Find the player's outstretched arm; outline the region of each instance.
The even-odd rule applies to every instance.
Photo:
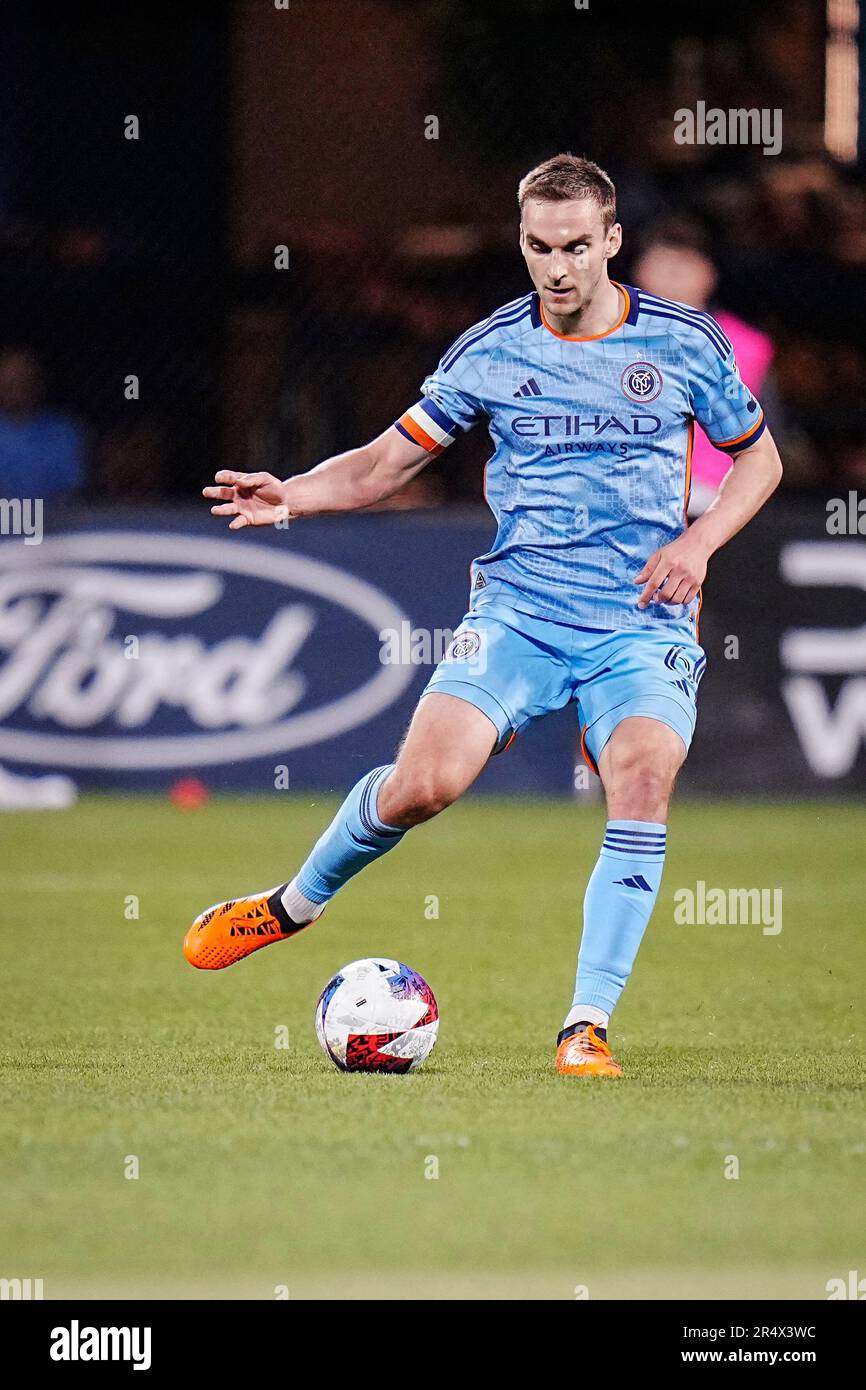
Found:
[[[210,508],[213,515],[231,517],[230,529],[274,524],[295,518],[358,510],[375,504],[389,497],[418,474],[431,457],[428,451],[408,439],[392,426],[369,444],[325,460],[307,472],[282,481],[267,473],[242,473],[223,469],[215,475],[215,485],[203,488],[203,495],[216,503]]]
[[[765,429],[755,444],[735,455],[733,465],[708,509],[674,541],[649,557],[646,564],[633,582],[644,585],[638,601],[639,608],[645,608],[650,602],[687,603],[694,598],[704,579],[709,558],[748,523],[774,492],[782,477],[782,466],[778,451],[769,431]]]

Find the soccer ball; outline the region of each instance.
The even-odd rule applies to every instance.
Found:
[[[340,1070],[406,1073],[419,1067],[431,1052],[436,1040],[439,1024],[438,1007],[431,988],[420,974],[403,964],[389,958],[369,958],[355,961],[344,967],[327,985],[318,1001],[315,1020],[317,1036],[326,1054]]]

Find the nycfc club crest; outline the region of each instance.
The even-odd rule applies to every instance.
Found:
[[[634,401],[643,403],[655,400],[661,393],[663,382],[660,371],[651,363],[639,361],[628,365],[621,375],[621,389],[628,398]]]
[[[478,674],[483,674],[487,668],[487,649],[486,634],[470,629],[455,632],[444,658],[444,662],[456,662],[467,663],[468,668]]]
[[[481,647],[481,640],[478,632],[471,631],[456,634],[448,649],[444,660],[449,661],[461,661],[474,657],[479,651]]]

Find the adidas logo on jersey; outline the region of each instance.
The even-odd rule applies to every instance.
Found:
[[[622,880],[614,881],[618,884],[632,888],[639,889],[643,891],[652,892],[652,888],[643,875],[636,875],[627,877]]]
[[[535,379],[531,377],[520,387],[513,393],[515,397],[542,396],[541,388]]]

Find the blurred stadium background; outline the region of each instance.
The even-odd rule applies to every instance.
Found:
[[[272,0],[118,6],[6,0],[0,18],[0,801],[51,805],[85,794],[67,813],[3,816],[5,1125],[16,1155],[5,1181],[5,1275],[47,1273],[52,1290],[250,1292],[316,1275],[326,1298],[364,1289],[370,1260],[393,1298],[434,1286],[405,1279],[407,1237],[421,1205],[439,1203],[423,1238],[428,1261],[461,1296],[569,1296],[591,1266],[603,1296],[823,1296],[824,1280],[863,1263],[851,1206],[862,1183],[862,1019],[862,843],[866,728],[866,523],[857,510],[866,487],[866,9],[856,0],[633,4],[601,0]],[[454,810],[340,899],[317,935],[203,985],[178,954],[185,923],[208,902],[287,877],[345,787],[390,756],[436,657],[436,637],[463,616],[469,562],[493,534],[481,492],[487,437],[473,431],[383,511],[230,538],[198,496],[219,466],[290,474],[375,435],[418,397],[420,382],[457,334],[528,286],[517,248],[516,181],[531,165],[563,148],[593,157],[614,176],[626,239],[614,275],[729,315],[751,350],[787,476],[766,511],[711,564],[701,622],[708,667],[694,748],[681,778],[666,888],[617,1023],[625,1060],[642,1090],[567,1097],[550,1074],[550,1049],[571,975],[582,891],[604,815],[577,756],[574,711],[547,718],[484,771],[477,799]],[[338,1090],[311,1037],[317,990],[344,960],[376,951],[402,955],[432,979],[443,1007],[443,1042],[411,1090]],[[777,938],[672,927],[670,892],[695,881],[784,886],[786,930]],[[699,104],[782,113],[782,148],[676,143],[676,111]],[[573,1159],[579,1122],[593,1122],[593,1168],[616,1177],[586,1212]],[[378,633],[429,634],[410,660],[381,664]],[[442,1150],[459,1182],[419,1184],[423,1155]],[[14,524],[25,499],[44,502],[42,544]],[[722,1159],[733,1151],[751,1165],[752,1185],[719,1183]],[[120,1181],[125,1154],[139,1154],[152,1184]],[[289,1019],[293,1050],[274,1052],[273,1027]],[[426,894],[442,895],[442,923],[424,919]],[[520,909],[528,893],[536,909],[531,937]],[[669,1007],[674,958],[680,1007]]]
[[[417,396],[421,380],[465,326],[524,290],[525,274],[515,246],[515,183],[528,166],[562,147],[591,154],[615,177],[626,242],[614,273],[679,298],[691,295],[740,323],[787,470],[783,489],[764,517],[712,564],[701,628],[712,674],[686,782],[693,791],[856,791],[863,781],[863,647],[855,639],[864,584],[857,533],[832,542],[826,507],[866,486],[866,207],[863,105],[858,99],[866,23],[855,0],[805,0],[707,7],[513,0],[494,4],[374,0],[135,7],[8,4],[3,10],[0,181],[0,494],[44,498],[44,530],[172,531],[224,539],[195,497],[218,466],[292,473],[377,433]],[[379,586],[412,627],[447,629],[463,614],[465,565],[493,533],[481,496],[487,436],[476,430],[394,500],[390,514],[294,528],[288,549],[334,561],[349,586],[355,574]],[[172,677],[175,705],[144,697],[119,715],[118,697],[80,701],[58,676],[47,694],[43,685],[73,633],[0,694],[0,761],[34,771],[56,762],[86,785],[149,784],[197,767],[180,738],[221,728],[218,710],[203,714],[189,663]],[[322,720],[291,749],[293,786],[342,787],[360,759],[392,746],[430,669],[422,664],[369,706],[348,734]],[[113,633],[216,636],[259,638],[281,601],[222,573],[220,602],[183,617],[115,615]],[[698,104],[782,113],[782,150],[770,155],[754,144],[677,144],[674,115]],[[570,713],[533,734],[531,755],[513,751],[481,783],[490,790],[567,790],[573,726]],[[358,621],[297,593],[310,617],[293,714],[321,705],[336,648],[350,655],[359,645]],[[273,776],[271,750],[257,762],[235,742],[233,764],[208,762],[212,784],[257,787]],[[128,760],[116,739],[178,738],[170,767],[141,747]],[[126,669],[128,684],[168,660],[169,643]],[[263,711],[247,706],[222,728],[262,731]]]

